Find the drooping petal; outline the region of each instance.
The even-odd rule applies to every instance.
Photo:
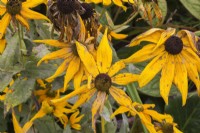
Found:
[[[0,16],[2,16],[6,11],[6,7],[1,5],[0,6]]]
[[[34,123],[29,121],[26,123],[25,124],[23,127],[23,133],[27,133],[30,128],[31,128],[33,124]],[[16,131],[16,133],[17,133],[17,132]],[[20,133],[21,133],[21,132],[20,131]]]
[[[133,39],[129,45],[130,46],[134,46],[139,45],[142,41],[146,41],[154,43],[157,43],[159,40],[162,33],[163,32],[165,31],[163,30],[158,28],[154,28],[152,29],[151,29],[141,34],[140,35]]]
[[[119,85],[126,85],[130,83],[138,80],[139,76],[140,75],[129,73],[121,73],[123,74],[119,74],[111,78],[112,79],[112,83],[115,83]]]
[[[75,57],[71,60],[67,69],[64,81],[64,91],[66,89],[68,84],[71,79],[73,79],[74,75],[79,71],[80,66],[80,62],[81,62],[79,57],[73,56]]]
[[[174,56],[169,54],[166,61],[165,65],[164,65],[161,73],[160,84],[160,93],[164,100],[167,105],[168,103],[168,98],[171,87],[174,77],[175,65]]]
[[[43,3],[46,3],[46,0],[28,0],[24,2],[23,1],[22,6],[28,8],[32,8],[37,6]]]
[[[117,73],[124,68],[125,68],[125,64],[124,61],[120,60],[120,61],[114,63],[116,64],[113,64],[110,68],[108,72],[108,75],[111,77]]]
[[[152,60],[145,68],[140,75],[138,82],[139,82],[139,86],[142,87],[144,86],[153,79],[156,74],[161,70],[164,65],[166,61],[166,57],[167,53],[163,54],[165,53],[160,53],[160,55],[159,55]]]
[[[111,86],[111,88],[109,90],[110,93],[114,99],[119,105],[128,107],[131,106],[132,102],[130,98],[124,91],[113,86]]]
[[[52,40],[50,39],[48,40],[34,40],[33,42],[37,43],[41,43],[48,44],[48,45],[60,48],[69,47],[69,45],[67,43],[56,40]]]
[[[91,97],[95,94],[97,90],[94,88],[93,89],[89,89],[85,90],[85,93],[82,93],[79,97],[78,99],[73,106],[72,109],[75,109],[79,107],[83,104],[86,103],[90,98],[91,100]]]
[[[165,119],[169,117],[166,115],[161,114],[154,110],[144,110],[144,113],[152,117],[154,121],[155,120],[159,122],[161,122]]]
[[[112,0],[114,4],[118,5],[116,6],[122,7],[125,12],[127,9],[127,7],[123,5],[124,4],[120,1],[122,0]]]
[[[188,83],[187,74],[187,70],[184,64],[184,63],[179,55],[177,55],[177,57],[175,59],[175,69],[174,78],[174,82],[180,92],[182,96],[182,105],[185,105],[186,103],[187,96],[188,92]]]
[[[6,29],[8,26],[11,20],[11,14],[10,16],[7,12],[3,17],[0,22],[1,27],[0,28],[0,38],[1,40],[6,31]]]
[[[83,42],[85,41],[85,37],[86,31],[85,26],[82,19],[78,13],[78,16],[80,24],[80,32],[78,41]]]
[[[93,103],[92,108],[92,127],[94,131],[96,131],[96,127],[95,127],[97,116],[98,118],[99,112],[100,114],[103,108],[104,104],[104,103],[106,99],[107,94],[105,93],[107,92],[103,92],[99,91],[95,100]]]
[[[12,111],[12,116],[14,129],[15,133],[23,133],[23,130],[20,125],[16,118],[14,111]]]
[[[108,41],[107,34],[107,29],[106,29],[104,34],[99,45],[97,49],[97,66],[101,74],[102,73],[107,73],[110,68],[112,61],[112,50]]]
[[[78,42],[76,42],[77,50],[79,55],[81,59],[81,60],[89,73],[94,77],[96,77],[99,73],[96,63],[93,57],[89,52],[85,46]]]
[[[0,39],[0,53],[2,54],[6,46],[6,40],[4,39]]]
[[[27,21],[28,20],[26,20],[21,16],[17,14],[16,16],[15,16],[17,20],[20,20],[18,21],[22,24],[21,25],[25,26],[27,30],[30,30],[29,25]]]
[[[50,20],[45,16],[37,12],[31,10],[25,7],[22,7],[21,12],[20,10],[20,14],[24,17],[28,19],[42,19],[46,20],[50,22]]]
[[[50,77],[46,79],[46,81],[50,81],[55,78],[57,77],[64,72],[67,68],[71,59],[70,58],[70,61],[69,58],[65,59],[63,63],[59,66],[55,73]]]
[[[164,45],[165,41],[169,38],[175,34],[176,29],[172,28],[168,28],[168,29],[164,31],[161,35],[159,40],[155,48],[154,49],[154,50],[158,48],[162,45]]]
[[[72,124],[79,122],[80,122],[80,121],[84,115],[82,115],[78,117],[76,116],[78,116],[80,112],[78,111],[74,113],[70,116],[70,122],[74,123]]]
[[[127,63],[131,63],[131,62],[135,63],[145,61],[154,57],[159,54],[163,51],[164,51],[164,47],[160,47],[158,48],[154,51],[153,51],[156,45],[154,44],[149,44],[143,47],[143,48],[132,55],[126,59],[124,59],[124,62]]]
[[[129,111],[130,109],[124,106],[121,106],[116,110],[115,111],[111,116],[111,119],[115,116],[119,114],[121,114]]]
[[[116,39],[124,39],[129,35],[123,34],[119,34],[113,31],[112,30],[109,34]],[[124,7],[125,7],[125,6],[124,5]]]
[[[44,60],[51,60],[61,58],[66,57],[66,55],[70,55],[73,53],[68,53],[69,49],[67,48],[63,48],[61,49],[56,51],[48,54],[43,57],[37,64],[38,67]]]
[[[80,67],[78,72],[75,74],[74,79],[74,83],[73,81],[74,85],[74,89],[80,88],[81,83],[84,75],[84,68],[82,67],[84,67],[82,63],[80,63]]]

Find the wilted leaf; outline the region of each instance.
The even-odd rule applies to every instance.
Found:
[[[165,107],[166,112],[172,115],[175,121],[178,125],[178,128],[182,130],[185,133],[198,133],[200,129],[200,96],[199,98],[197,94],[195,94],[190,97],[188,97],[187,101],[185,106],[182,107],[182,101],[181,96],[177,97],[173,97],[175,98],[169,100],[169,105]]]
[[[180,1],[189,12],[195,17],[200,20],[200,13],[199,15],[200,11],[200,0],[180,0]]]
[[[7,106],[9,110],[10,107],[14,107],[22,103],[27,101],[29,97],[30,99],[32,92],[32,91],[34,88],[35,83],[35,79],[25,79],[27,78],[19,79],[21,78],[17,79],[14,83],[10,88],[11,89],[14,91],[12,93],[8,93],[6,96],[5,103]]]

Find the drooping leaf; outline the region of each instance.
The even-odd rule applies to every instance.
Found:
[[[180,0],[180,1],[189,12],[195,17],[200,20],[200,13],[199,15],[200,11],[200,0]]]
[[[176,97],[172,98],[169,100],[169,104],[165,109],[166,113],[168,113],[172,115],[175,121],[178,125],[178,128],[182,130],[185,133],[198,133],[200,129],[200,97],[196,94],[191,94],[188,98],[185,106],[182,106],[182,101],[181,96]]]

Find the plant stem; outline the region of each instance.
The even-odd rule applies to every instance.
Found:
[[[130,84],[128,84],[127,87],[127,91],[133,101],[137,102],[142,104],[142,102],[139,95],[137,90],[134,84],[132,83]]]
[[[105,121],[103,117],[101,115],[101,127],[102,133],[105,133]]]

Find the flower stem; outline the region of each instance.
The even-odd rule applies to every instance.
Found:
[[[101,115],[101,127],[102,133],[105,133],[105,121],[103,117]]]
[[[127,91],[133,101],[137,102],[142,104],[142,102],[139,95],[137,90],[134,84],[132,83],[130,84],[128,84],[126,88],[127,88]]]

